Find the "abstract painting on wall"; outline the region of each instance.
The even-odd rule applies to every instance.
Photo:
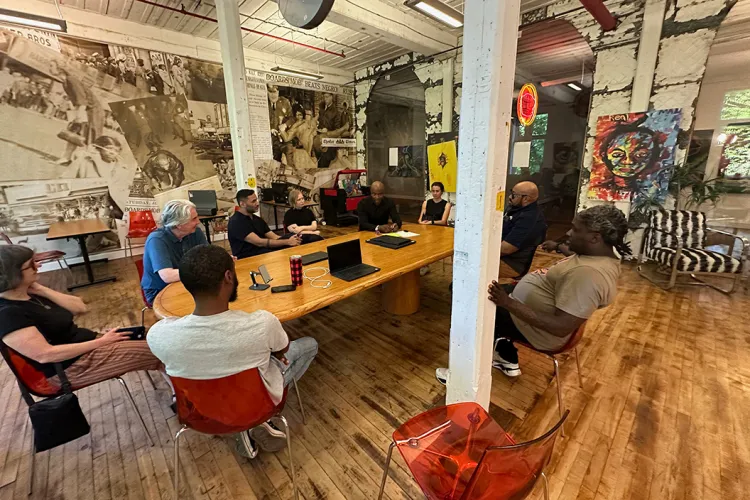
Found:
[[[442,182],[446,192],[457,192],[457,148],[455,140],[444,142],[427,146],[428,154],[429,178],[430,184],[434,182]]]
[[[673,169],[678,132],[682,113],[680,109],[670,109],[635,113],[604,116],[598,118],[595,139],[588,198],[609,201],[632,201],[635,206],[664,203],[668,192],[668,187]]]

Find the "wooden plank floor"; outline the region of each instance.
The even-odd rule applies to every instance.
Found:
[[[571,412],[566,438],[559,441],[549,471],[553,499],[750,499],[750,298],[742,293],[729,297],[708,289],[684,288],[672,293],[657,290],[625,265],[617,302],[590,319],[580,350],[585,388],[578,387],[573,358],[562,362],[563,395]],[[379,290],[371,290],[285,325],[291,337],[314,336],[320,344],[320,354],[300,384],[309,423],[303,427],[296,399],[291,398],[285,412],[292,426],[295,463],[303,499],[375,499],[391,431],[407,418],[444,401],[445,389],[434,380],[434,368],[447,364],[450,316],[450,267],[437,262],[423,279],[422,310],[410,317],[396,317],[381,312]],[[125,376],[157,445],[150,448],[120,387],[112,381],[79,391],[80,401],[93,429],[89,436],[36,456],[33,499],[172,499],[172,437],[178,427],[165,382],[159,379],[154,392],[140,373]],[[251,462],[236,455],[231,440],[188,433],[182,447],[182,499],[292,499],[287,455],[264,453]],[[557,419],[557,402],[551,362],[541,355],[521,350],[522,376],[511,381],[498,372],[494,374],[491,411],[494,417],[521,440],[544,432]],[[29,478],[31,431],[25,407],[10,371],[3,363],[0,372],[0,500],[25,498]],[[97,329],[139,323],[141,305],[135,268],[128,258],[108,263],[106,271],[118,275],[118,282],[79,291],[94,311],[80,319],[80,325]],[[423,498],[399,457],[385,491],[390,499]],[[66,273],[44,273],[42,281],[63,289]],[[540,252],[534,265],[545,265],[556,258]]]

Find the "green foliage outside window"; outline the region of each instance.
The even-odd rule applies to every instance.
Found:
[[[746,179],[750,178],[750,124],[738,124],[736,125],[729,125],[723,130],[727,138],[723,151],[720,166],[720,173],[726,179]]]
[[[720,120],[726,120],[745,119],[750,118],[750,89],[743,90],[733,91],[725,93]]]

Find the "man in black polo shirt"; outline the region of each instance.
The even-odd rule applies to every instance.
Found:
[[[377,181],[370,186],[370,197],[361,200],[357,208],[357,213],[359,221],[359,230],[374,231],[381,233],[388,233],[400,229],[402,223],[394,202],[388,198],[384,196],[384,183]]]
[[[515,185],[512,189],[509,201],[509,207],[504,216],[503,229],[503,236],[501,246],[501,261],[499,277],[504,278],[513,278],[523,274],[527,271],[535,252],[537,246],[545,240],[547,225],[537,201],[539,196],[538,187],[532,182],[524,181]]]
[[[298,235],[286,235],[282,238],[272,231],[263,219],[255,215],[260,206],[257,195],[253,190],[243,189],[237,192],[236,199],[240,209],[230,218],[228,226],[228,235],[232,254],[239,259],[245,258],[269,252],[290,246],[297,246],[302,241]]]

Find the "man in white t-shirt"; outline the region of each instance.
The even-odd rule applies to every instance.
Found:
[[[229,303],[237,299],[238,282],[232,257],[222,247],[207,245],[193,248],[184,255],[179,267],[181,281],[194,298],[196,306],[193,314],[180,318],[167,318],[156,323],[149,331],[147,340],[152,353],[164,363],[167,375],[191,379],[213,379],[225,377],[257,367],[272,400],[277,404],[282,400],[284,388],[294,380],[298,380],[307,369],[317,353],[317,342],[308,336],[290,342],[279,320],[269,312],[260,310],[250,313],[229,310]],[[252,459],[258,454],[257,444],[269,451],[276,451],[285,445],[285,434],[270,421],[238,435],[238,452]]]

